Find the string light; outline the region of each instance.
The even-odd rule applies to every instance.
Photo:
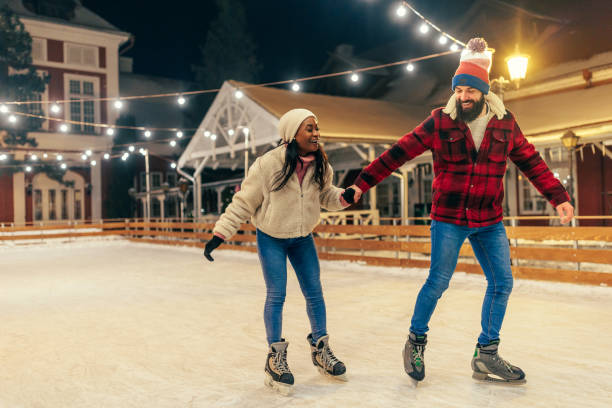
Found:
[[[450,46],[450,50],[454,52],[458,51],[459,50],[459,46],[455,43],[454,43]]]
[[[359,81],[359,75],[356,73],[352,73],[351,78],[350,76],[350,80],[353,82],[355,82]]]
[[[147,138],[150,138],[152,133],[150,132],[152,131],[147,130],[144,132],[144,136]]]
[[[128,154],[127,152],[123,154],[121,158],[124,161],[126,161],[129,156],[129,152]]]
[[[181,131],[177,131],[176,135],[179,139],[183,137],[183,132]]]
[[[0,161],[3,161],[7,159],[7,155],[5,154],[0,154]]]
[[[420,33],[425,34],[429,31],[429,25],[425,24],[427,23],[422,23],[419,28]]]
[[[172,162],[170,166],[171,166],[172,169],[175,169],[177,166],[175,162]]]
[[[123,102],[120,100],[115,100],[113,106],[116,108],[114,109],[120,110],[123,106]]]
[[[26,172],[30,172],[32,171],[32,167],[30,166],[26,166],[25,170]]]
[[[17,117],[14,115],[10,115],[8,119],[10,123],[16,123],[17,121]]]
[[[60,113],[61,109],[61,107],[56,103],[55,103],[50,107],[51,112],[55,114]]]
[[[210,139],[214,141],[215,140],[217,139],[217,135],[215,134],[211,134],[210,137]]]
[[[32,154],[30,157],[32,161],[36,161],[38,160],[38,156],[36,154]]]
[[[128,149],[130,153],[134,152],[135,148],[133,145],[130,145],[128,148]]]
[[[211,136],[211,132],[209,131],[204,131],[204,136],[208,138]]]
[[[441,35],[438,40],[438,41],[441,45],[445,45],[448,41],[448,39],[445,35]]]
[[[114,135],[114,129],[112,128],[107,128],[106,133],[107,135],[112,136]]]
[[[92,160],[90,163],[93,168],[94,165],[95,167],[97,163],[96,160]]]
[[[86,154],[82,154],[81,157],[81,159],[84,161],[88,159],[86,158],[88,158]]]
[[[244,95],[244,94],[241,90],[237,90],[234,95],[237,99],[241,99]]]
[[[110,154],[109,153],[105,153],[103,156],[104,159],[107,160],[110,158]]]
[[[65,133],[68,132],[69,128],[67,124],[61,124],[59,130],[60,128],[60,131]]]
[[[174,140],[172,140],[169,142],[170,146],[175,147],[176,145],[176,141]]]
[[[186,99],[182,96],[179,96],[177,99],[177,103],[180,105],[184,105],[186,103]]]
[[[0,112],[5,114],[9,112],[9,108],[5,105],[0,105]]]
[[[299,92],[301,88],[299,84],[296,82],[294,82],[291,87],[292,91],[297,92]]]
[[[60,154],[59,153],[56,157],[57,161],[61,161],[63,158],[64,157]]]
[[[403,4],[399,6],[398,6],[396,10],[396,15],[399,17],[405,17],[407,13],[407,9]]]
[[[140,148],[139,151],[140,154],[144,156],[145,154],[146,156],[146,150],[144,148]]]
[[[233,136],[235,132],[234,131],[233,129],[229,129],[228,132],[229,136]]]
[[[85,151],[85,153],[89,158],[92,154],[92,151],[89,149]]]
[[[66,163],[62,163],[60,166],[62,169],[66,169],[67,167]]]
[[[406,65],[406,70],[410,72],[414,71],[415,68],[413,64],[410,63]]]

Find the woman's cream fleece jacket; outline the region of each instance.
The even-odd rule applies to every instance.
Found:
[[[312,181],[312,177],[315,165],[311,164],[307,170],[301,186],[295,171],[281,191],[272,191],[274,183],[282,169],[285,157],[286,146],[282,145],[257,158],[249,170],[248,175],[241,185],[241,189],[233,197],[232,201],[216,223],[213,232],[221,235],[227,239],[231,238],[245,221],[250,218],[253,225],[263,232],[277,238],[294,238],[308,235],[319,222],[321,207],[334,211],[344,209],[339,198],[344,189],[332,186],[333,171],[330,165],[324,187],[321,191],[318,185]]]

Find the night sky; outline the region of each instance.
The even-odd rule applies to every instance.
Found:
[[[347,43],[355,45],[357,53],[406,36],[409,26],[398,22],[394,17],[394,0],[303,0],[265,1],[243,0],[249,22],[248,29],[257,46],[257,57],[263,68],[260,79],[265,82],[318,74],[328,57],[338,44]],[[182,79],[193,79],[190,65],[199,61],[199,45],[204,43],[208,27],[217,15],[215,0],[195,1],[179,1],[160,3],[169,7],[151,6],[155,2],[132,1],[84,0],[82,3],[120,29],[135,35],[135,47],[127,54],[134,57],[134,69],[135,73],[160,75]],[[417,7],[419,2],[412,2]]]

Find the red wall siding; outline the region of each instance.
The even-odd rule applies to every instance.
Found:
[[[48,60],[52,62],[57,62],[62,63],[64,62],[63,49],[63,41],[54,40],[48,39],[47,42],[47,48]]]
[[[583,161],[578,153],[577,156],[577,172],[579,207],[579,215],[612,215],[612,161],[609,157],[605,157],[597,147],[594,153],[589,145],[583,149]],[[611,220],[581,220],[579,225],[586,226],[593,226],[612,225]]]
[[[14,222],[13,190],[13,175],[9,173],[7,174],[0,174],[0,222]]]
[[[28,185],[32,184],[33,180],[33,175],[26,173],[25,176],[25,189],[24,187],[25,205],[26,209],[25,220],[26,224],[32,224],[33,220],[33,190],[28,194],[27,189],[28,191]]]
[[[106,68],[106,48],[104,47],[99,47],[99,67],[102,68]]]

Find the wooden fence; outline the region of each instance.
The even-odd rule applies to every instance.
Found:
[[[518,278],[612,286],[612,227],[506,226],[507,234],[510,241],[514,276]],[[371,265],[428,268],[431,249],[429,225],[345,225],[321,224],[315,228],[315,239],[321,259],[362,262]],[[12,226],[0,226],[0,246],[4,242],[27,242],[54,239],[74,239],[84,237],[119,236],[135,241],[169,245],[188,245],[202,248],[212,236],[213,223],[176,222],[114,221],[90,224],[33,226],[18,227]],[[245,223],[239,232],[218,249],[232,249],[256,252],[254,226]],[[462,248],[456,270],[471,273],[483,273],[476,262],[470,245],[467,241]]]

